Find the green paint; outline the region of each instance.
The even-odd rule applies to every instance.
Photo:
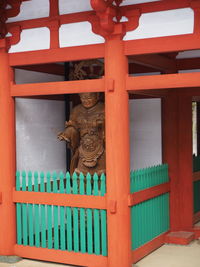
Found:
[[[46,226],[46,205],[41,204],[40,207],[41,205],[41,246],[42,248],[46,248],[47,243],[46,240],[47,236],[46,235],[46,229],[47,231]],[[45,188],[44,179],[45,176],[43,172],[41,172],[40,177],[40,192],[45,192]]]
[[[94,209],[94,251],[96,255],[100,255],[100,222],[99,211],[98,209]],[[95,173],[93,177],[94,189],[94,196],[98,196],[99,192],[98,183],[98,175]]]
[[[33,204],[28,204],[28,214],[29,230],[29,244],[30,246],[34,246],[34,233],[33,228],[34,230],[33,225],[34,225],[33,222]],[[28,174],[28,191],[31,192],[32,190],[32,172],[29,171]]]
[[[47,237],[48,249],[52,249],[53,248],[52,241],[52,207],[51,205],[47,205]],[[47,192],[50,193],[51,191],[51,176],[49,172],[48,172],[46,177],[47,179]]]
[[[74,247],[74,251],[77,252],[79,251],[79,223],[78,212],[78,208],[75,208],[74,206],[73,211],[73,233]],[[78,185],[77,180],[78,178],[76,173],[74,173],[72,177],[73,184],[72,193],[74,194],[78,194]]]
[[[93,252],[93,229],[92,216],[93,218],[92,213],[92,209],[87,209],[87,252],[90,254],[94,253]],[[91,180],[91,175],[88,173],[86,176],[86,195],[92,195]]]
[[[40,221],[39,206],[40,205],[36,204],[34,206],[34,210],[35,226],[35,245],[36,247],[40,247]],[[38,192],[39,191],[38,180],[38,172],[34,172],[34,192]]]
[[[53,206],[53,210],[54,226],[54,249],[59,249],[59,241],[58,224],[58,206]],[[58,193],[57,176],[57,175],[54,171],[53,176],[53,193]]]
[[[72,209],[71,207],[67,207],[66,209],[67,217],[67,249],[68,251],[72,251]],[[70,178],[71,178],[69,173],[67,171],[66,178],[66,192],[67,194],[71,194],[71,185]]]
[[[65,226],[65,208],[66,207],[62,206],[60,208],[60,238],[59,236],[60,240],[60,245],[62,251],[66,250],[66,243]],[[59,175],[60,181],[60,194],[64,194],[65,193],[64,186],[64,175],[61,171]]]
[[[85,215],[86,217],[85,213],[85,210],[86,209],[82,208],[80,210],[80,250],[82,253],[86,253],[86,232]],[[85,178],[83,174],[81,173],[79,177],[80,181],[80,195],[84,195],[85,193],[84,182]]]

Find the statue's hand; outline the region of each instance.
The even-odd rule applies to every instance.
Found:
[[[70,142],[70,141],[66,136],[64,132],[60,132],[59,134],[58,132],[57,138],[61,141],[66,140],[64,141]]]

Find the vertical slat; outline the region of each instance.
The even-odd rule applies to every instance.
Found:
[[[52,249],[53,245],[52,247],[52,207],[51,205],[47,205],[47,230],[48,248],[51,249]],[[47,192],[50,193],[51,191],[51,176],[49,172],[47,174]]]
[[[16,203],[16,211],[17,227],[17,244],[21,245],[22,243],[22,204],[20,203]],[[16,191],[20,191],[21,189],[20,177],[20,173],[18,170],[16,173]]]
[[[100,211],[101,223],[101,246],[102,254],[103,256],[107,256],[107,217],[106,210],[102,210]],[[106,190],[106,179],[105,174],[102,174],[100,178],[101,184],[100,188],[101,196],[105,196]]]
[[[67,207],[66,209],[67,215],[67,249],[68,251],[72,251],[72,209],[71,207]],[[67,194],[71,194],[71,186],[70,177],[71,179],[69,172],[67,172],[66,177],[66,192]]]
[[[54,224],[54,249],[59,249],[59,245],[58,232],[58,206],[53,206],[53,210]],[[56,172],[54,172],[53,175],[53,193],[58,193],[57,176]]]
[[[98,209],[94,209],[94,251],[96,255],[100,255],[100,222],[99,211]],[[99,195],[98,180],[98,175],[95,173],[93,176],[94,192],[94,196],[98,196]]]
[[[66,207],[62,206],[60,208],[60,244],[61,250],[66,250],[66,243],[65,226],[65,208]],[[63,194],[65,193],[64,186],[64,174],[61,172],[59,176],[60,180],[60,193]]]
[[[46,233],[46,212],[45,205],[41,204],[41,244],[42,248],[46,248],[47,244],[46,239],[47,238]],[[40,177],[40,192],[45,192],[45,188],[44,179],[45,176],[43,172],[41,172]]]
[[[40,246],[40,222],[39,205],[37,204],[34,205],[35,215],[34,213],[35,219],[35,246],[38,247]],[[39,190],[38,183],[38,172],[34,172],[34,192],[38,192],[39,191],[38,188]]]
[[[75,208],[74,206],[73,211],[73,237],[74,247],[74,251],[77,252],[79,251],[79,233],[78,216],[78,208]],[[78,178],[76,173],[74,173],[72,177],[73,183],[72,193],[74,194],[78,194],[78,187],[77,180]]]
[[[22,224],[23,240],[23,245],[28,245],[28,237],[27,233],[28,229],[27,214],[27,204],[22,204]],[[22,191],[26,191],[26,173],[24,170],[22,173]]]
[[[88,207],[87,212],[87,252],[90,254],[94,253],[93,252],[93,232],[92,215],[92,209],[89,209]],[[88,173],[86,176],[86,195],[92,195],[91,179],[91,175]]]
[[[33,204],[28,204],[28,213],[29,229],[29,245],[32,246],[34,245],[34,229],[33,224],[34,226],[33,221]],[[29,171],[28,174],[28,191],[31,192],[32,190],[33,185],[32,180],[32,172]]]
[[[80,250],[82,253],[86,253],[86,233],[85,216],[85,210],[84,208],[80,208]],[[80,185],[80,195],[84,195],[85,194],[84,181],[84,175],[82,173],[79,175]]]

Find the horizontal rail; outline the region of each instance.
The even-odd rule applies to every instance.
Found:
[[[85,253],[80,253],[64,251],[51,249],[44,248],[28,247],[30,246],[15,245],[14,250],[15,255],[22,257],[33,259],[48,261],[67,264],[83,266],[94,267],[102,267],[107,266],[107,257],[103,256],[92,255]]]
[[[186,34],[184,35],[180,35],[163,37],[149,38],[144,39],[134,40],[125,41],[125,55],[129,56],[133,55],[152,54],[161,53],[176,52],[190,50],[195,50],[200,49],[200,35],[196,34]]]
[[[200,179],[200,171],[196,172],[193,172],[193,180],[195,181],[199,181]]]
[[[21,191],[15,191],[14,189],[13,194],[13,202],[18,203],[40,204],[49,205],[62,206],[73,207],[82,208],[103,209],[107,209],[106,202],[106,197],[99,196],[95,196],[77,195],[71,194],[49,193],[33,192]]]
[[[36,51],[35,51],[12,53],[9,54],[9,62],[10,66],[19,66],[37,64],[49,63],[62,62],[72,61],[85,60],[99,58],[103,58],[105,53],[104,52],[105,45],[103,44],[96,44],[94,45],[90,45],[71,47],[52,49],[48,49]]]
[[[197,73],[181,73],[175,74],[155,75],[144,76],[134,77],[127,77],[127,82],[126,80],[127,86],[127,91],[149,90],[156,89],[164,89],[185,88],[200,87],[200,73],[195,72]]]
[[[165,237],[167,233],[165,233],[155,238],[149,242],[137,249],[133,251],[132,252],[132,263],[136,263],[137,262],[150,253],[161,246],[165,243]]]
[[[17,97],[28,96],[50,95],[65,94],[81,93],[86,92],[103,92],[104,90],[104,79],[93,79],[89,80],[79,80],[75,81],[53,82],[44,83],[24,84],[15,84],[11,85],[11,96]]]
[[[170,191],[170,183],[166,183],[146,189],[129,195],[128,200],[128,204],[129,206],[133,206],[145,201],[146,201],[155,197],[166,193]]]

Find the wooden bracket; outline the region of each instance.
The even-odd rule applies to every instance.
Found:
[[[113,200],[110,200],[109,203],[109,210],[111,214],[116,214],[117,210],[117,201]]]

